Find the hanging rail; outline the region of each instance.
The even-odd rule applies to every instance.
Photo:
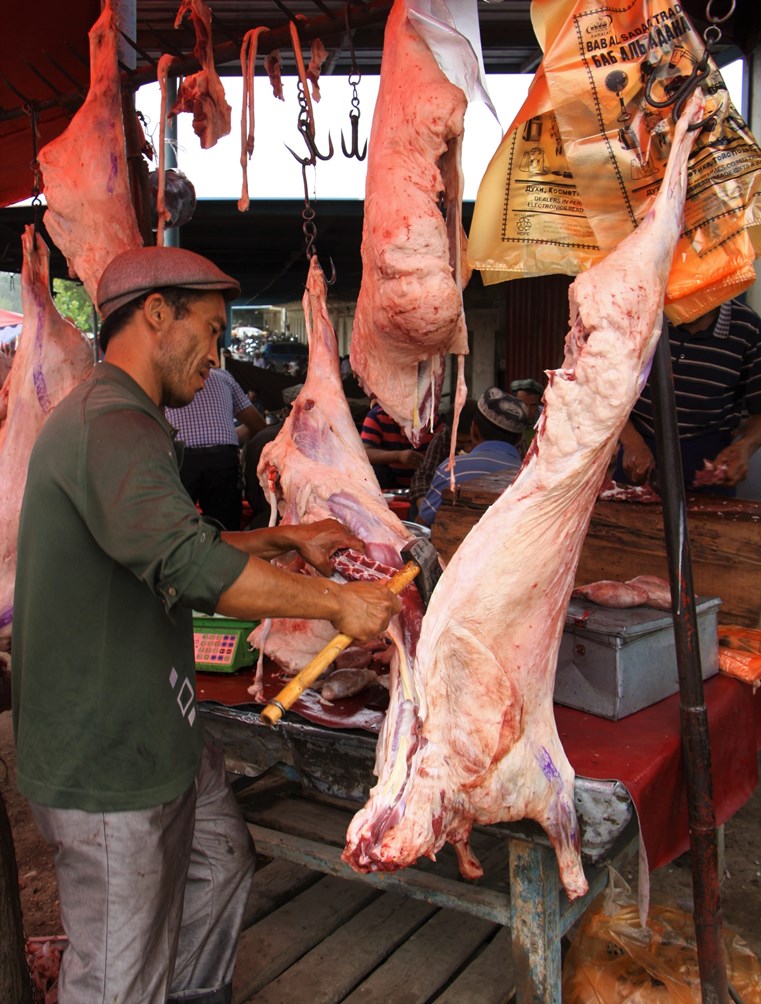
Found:
[[[345,34],[345,21],[344,8],[334,15],[317,17],[299,22],[299,33],[304,41]],[[353,29],[376,24],[385,21],[391,8],[392,0],[370,0],[366,3],[351,4],[351,21]],[[265,54],[290,45],[290,30],[288,24],[262,32],[258,48],[260,52]],[[146,83],[156,82],[156,70],[153,64],[131,71],[121,72],[122,86],[129,90],[135,91]],[[238,62],[241,48],[234,41],[224,41],[214,47],[214,61],[217,66],[230,62]],[[39,112],[55,107],[75,107],[81,104],[81,91],[36,103]],[[183,55],[178,57],[169,72],[169,76],[184,76],[196,71],[201,67],[193,55]],[[26,114],[22,104],[15,108],[0,110],[0,122],[22,117]]]

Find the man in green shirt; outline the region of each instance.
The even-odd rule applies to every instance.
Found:
[[[227,782],[221,752],[204,743],[196,710],[192,609],[250,619],[284,616],[328,619],[339,630],[364,641],[384,630],[400,603],[378,583],[337,584],[326,578],[290,574],[270,564],[270,558],[294,549],[320,572],[328,574],[333,550],[364,545],[338,522],[268,528],[248,533],[222,531],[201,517],[181,484],[176,445],[161,407],[188,404],[218,362],[217,344],[226,324],[225,301],[239,295],[239,284],[207,260],[182,249],[150,247],[119,254],[104,271],[98,290],[105,362],[52,413],[32,452],[21,516],[13,629],[13,706],[19,785],[43,834],[55,849],[62,920],[70,943],[63,957],[59,989],[60,1004],[89,1004],[96,1001],[155,1004],[170,1000],[224,1004],[231,1001],[231,977],[243,913],[253,871],[253,846]]]

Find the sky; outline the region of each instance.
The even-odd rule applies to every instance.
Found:
[[[252,199],[275,199],[304,198],[301,166],[286,149],[286,143],[301,157],[307,152],[296,127],[298,112],[295,76],[283,77],[285,102],[275,99],[267,77],[260,71],[255,80],[255,150],[248,169],[250,195]],[[342,130],[348,146],[351,140],[349,113],[351,106],[352,90],[345,76],[323,76],[320,81],[321,99],[314,107],[318,151],[327,152],[329,131],[335,150],[333,158],[307,170],[310,199],[364,199],[366,161],[345,158],[340,147]],[[238,198],[241,190],[240,141],[241,78],[223,78],[227,99],[232,108],[232,131],[211,149],[202,151],[189,114],[178,115],[178,166],[194,184],[197,198]],[[471,102],[466,115],[463,151],[464,199],[472,202],[490,160],[526,97],[533,75],[487,75],[488,90],[499,117],[499,124],[481,101]],[[357,90],[360,103],[359,137],[360,146],[369,136],[379,77],[367,75],[362,77]],[[159,90],[155,84],[142,87],[136,95],[136,105],[146,118],[146,133],[158,148]],[[741,108],[742,66],[741,60],[721,70],[735,107]]]
[[[266,75],[255,77],[255,148],[248,168],[251,199],[303,198],[302,167],[285,147],[287,143],[301,158],[308,152],[297,129],[298,107],[295,76],[283,77],[285,102],[274,97]],[[345,76],[329,76],[320,79],[321,100],[314,105],[318,151],[327,152],[329,132],[335,151],[333,158],[307,170],[311,196],[320,199],[364,199],[366,162],[344,157],[341,147],[342,132],[348,149],[351,143],[350,118],[352,90]],[[178,115],[178,167],[192,180],[198,198],[239,197],[241,186],[240,147],[241,79],[228,77],[223,80],[227,99],[232,108],[232,131],[209,150],[201,150],[199,141],[193,132],[191,115]],[[463,165],[466,200],[474,200],[482,176],[502,137],[500,125],[482,102],[471,103],[466,114]],[[508,126],[525,99],[531,79],[530,75],[489,76],[489,91],[504,128]],[[360,103],[359,147],[368,139],[380,77],[363,75],[357,89]],[[136,104],[147,120],[146,131],[157,149],[158,143],[159,102],[158,85],[147,85],[136,94]]]

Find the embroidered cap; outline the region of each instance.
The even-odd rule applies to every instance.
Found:
[[[495,386],[487,389],[480,397],[477,404],[478,410],[485,418],[498,428],[513,434],[521,434],[527,425],[528,415],[525,405],[519,399]]]

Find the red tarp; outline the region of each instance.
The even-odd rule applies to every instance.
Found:
[[[0,110],[8,112],[22,108],[26,102],[45,102],[56,96],[53,87],[62,95],[76,95],[75,85],[66,75],[73,77],[84,95],[89,87],[89,52],[88,31],[100,14],[100,0],[77,0],[77,3],[16,3],[4,18],[0,41]],[[30,165],[33,158],[33,147],[30,115],[25,114],[20,117],[0,119],[0,206],[6,206],[32,196],[33,174]],[[59,107],[42,110],[38,126],[38,149],[62,132],[83,98],[79,97],[68,112]]]
[[[8,310],[0,309],[0,328],[18,325],[22,322],[22,315]]]
[[[666,864],[688,849],[687,797],[682,759],[679,719],[679,694],[616,722],[555,705],[555,716],[561,741],[574,770],[579,776],[602,780],[619,780],[626,787],[637,810],[642,838],[651,870]],[[711,744],[713,785],[717,824],[725,823],[748,799],[757,785],[756,720],[761,721],[761,690],[755,700],[751,686],[718,674],[704,684]],[[364,693],[325,707],[314,692],[307,691],[291,709],[312,722],[334,728],[358,728],[377,733],[384,716],[381,699],[374,706]],[[213,701],[229,706],[252,704],[247,688],[253,680],[253,668],[228,676],[198,673],[197,696],[200,701]],[[286,681],[266,659],[264,692],[268,701],[275,697]]]

